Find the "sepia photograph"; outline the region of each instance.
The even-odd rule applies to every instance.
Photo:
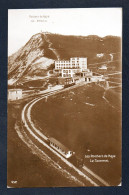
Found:
[[[122,81],[122,8],[62,8],[57,9],[8,9],[8,73],[7,137],[7,188],[54,187],[88,187],[111,186],[122,186]]]

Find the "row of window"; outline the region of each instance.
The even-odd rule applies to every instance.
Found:
[[[70,62],[57,62],[55,63],[56,65],[60,64],[58,65],[63,64],[70,64],[68,65],[73,64],[79,64],[80,62],[84,64],[86,64],[86,61],[72,61]]]
[[[62,75],[64,76],[62,77],[71,77],[71,74],[66,73]]]
[[[80,66],[76,66],[74,65],[70,66],[64,65],[66,66],[62,65],[64,66],[58,66],[58,65],[54,68],[58,69],[59,68],[80,68]]]
[[[87,65],[86,62],[81,62],[81,64],[77,62],[73,62],[71,63],[56,63],[55,66],[60,65],[60,66],[65,65],[69,65],[70,66],[75,65],[79,65],[77,66],[82,65]]]
[[[56,65],[56,67],[72,67],[69,65]]]
[[[61,61],[63,62],[57,62],[54,64],[70,64],[70,62],[65,62]]]
[[[63,70],[63,73],[68,73],[69,71],[69,73],[73,71],[71,70]]]
[[[58,63],[62,63],[63,62],[64,63],[65,62],[69,63],[67,62],[73,61],[87,61],[87,58],[70,58],[70,61],[68,60],[59,60],[54,62]]]
[[[56,66],[60,66],[64,65],[65,66],[66,65],[70,66],[75,65],[79,65],[77,66],[82,65],[88,65],[85,63],[58,63],[54,65]]]
[[[55,147],[63,153],[66,154],[68,153],[63,150],[58,146],[52,142],[51,141],[51,145]]]

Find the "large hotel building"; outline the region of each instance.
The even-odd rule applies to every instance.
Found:
[[[72,77],[76,74],[74,73],[77,73],[87,70],[87,58],[81,57],[73,57],[75,58],[70,58],[69,62],[67,59],[67,61],[65,60],[59,61],[61,60],[55,61],[55,71],[56,71],[62,74],[62,77]]]
[[[75,58],[70,58],[70,60],[68,61],[62,60],[64,61],[58,61],[60,60],[56,61],[55,62],[55,70],[64,69],[81,69],[82,70],[87,69],[87,58],[73,57]]]

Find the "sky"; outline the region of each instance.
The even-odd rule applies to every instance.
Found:
[[[8,55],[12,54],[26,44],[26,43],[34,34],[42,32],[48,32],[61,34],[66,35],[81,35],[85,36],[90,35],[97,35],[103,37],[109,35],[118,36],[122,36],[122,8],[72,8],[67,9],[13,9],[9,9],[8,12]]]

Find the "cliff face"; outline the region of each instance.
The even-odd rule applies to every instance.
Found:
[[[87,57],[88,57],[88,63],[100,62],[101,61],[110,60],[111,56],[108,54],[113,53],[121,52],[120,51],[120,47],[121,42],[119,37],[114,37],[110,36],[103,38],[101,38],[97,36],[89,36],[85,37],[81,36],[66,36],[55,34],[50,34],[40,33],[31,37],[31,39],[20,49],[15,53],[8,58],[8,76],[9,84],[14,84],[19,83],[26,79],[30,77],[31,78],[37,76],[46,76],[47,74],[47,70],[53,63],[54,65],[54,60],[59,59],[67,59],[67,60],[71,57],[77,57],[75,56],[82,57],[80,56]],[[99,58],[95,56],[99,53],[103,53],[103,57]]]
[[[12,84],[19,82],[26,77],[31,76],[31,77],[36,76],[45,76],[46,74],[45,70],[52,64],[54,63],[54,59],[57,59],[57,57],[53,51],[51,49],[49,45],[51,44],[46,40],[46,39],[45,35],[41,34],[37,34],[33,36],[32,37],[32,38],[27,42],[25,46],[24,46],[19,50],[8,58],[8,78]]]

